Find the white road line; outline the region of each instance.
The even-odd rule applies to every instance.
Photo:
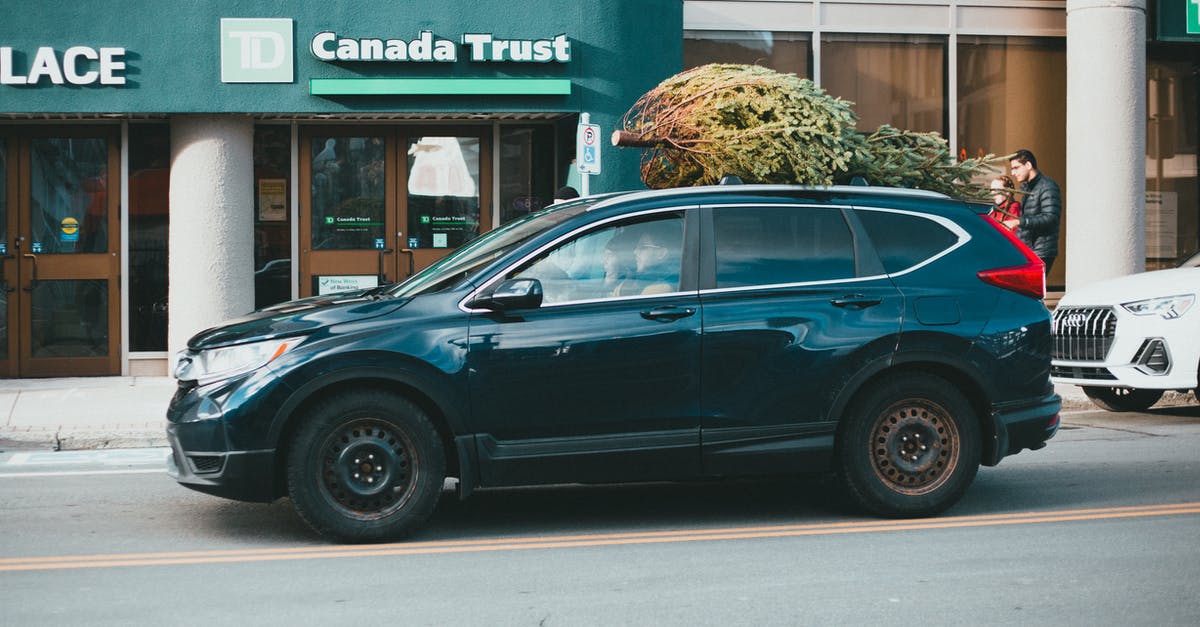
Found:
[[[0,479],[9,478],[50,477],[80,476],[101,475],[136,474],[167,474],[165,468],[149,470],[112,470],[78,471],[40,472],[16,473],[0,473]]]

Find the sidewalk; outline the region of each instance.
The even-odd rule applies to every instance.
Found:
[[[64,450],[113,448],[162,447],[167,445],[165,437],[165,410],[175,390],[175,379],[168,377],[99,377],[95,378],[21,379],[0,379],[0,451],[18,448]],[[1096,409],[1077,386],[1057,386],[1057,392],[1063,397],[1063,411]],[[1168,392],[1158,405],[1196,404],[1191,395]]]

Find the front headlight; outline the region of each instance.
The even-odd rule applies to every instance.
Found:
[[[202,385],[244,374],[262,367],[293,349],[305,339],[296,337],[257,342],[227,347],[197,351],[186,350],[179,352],[175,372],[176,378],[186,381],[194,381]]]
[[[1175,319],[1185,314],[1195,302],[1195,294],[1185,294],[1123,303],[1121,306],[1132,314],[1140,316],[1159,315],[1164,319]]]

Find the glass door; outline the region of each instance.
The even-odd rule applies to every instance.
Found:
[[[300,296],[322,295],[400,281],[491,228],[490,203],[490,164],[487,128],[347,127],[311,127],[302,132],[300,186],[308,192],[301,197],[301,225]]]
[[[3,261],[3,317],[7,325],[4,335],[2,367],[6,376],[75,376],[120,374],[119,321],[119,232],[117,219],[119,170],[118,141],[115,130],[75,128],[35,129],[25,128],[0,135],[5,145],[4,217],[0,257]]]

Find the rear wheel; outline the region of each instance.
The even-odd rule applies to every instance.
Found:
[[[1100,387],[1088,386],[1082,388],[1085,394],[1094,404],[1108,411],[1121,412],[1131,412],[1144,410],[1155,404],[1163,396],[1163,390],[1157,390],[1110,387]]]
[[[299,514],[313,529],[328,539],[344,542],[378,542],[400,539],[415,530],[432,514],[441,493],[445,476],[445,456],[440,437],[424,412],[405,398],[381,391],[365,390],[326,399],[305,415],[303,424],[290,441],[287,472],[289,493]]]
[[[905,374],[887,379],[866,389],[848,410],[838,442],[838,472],[851,497],[867,512],[888,517],[917,517],[937,514],[957,502],[972,482],[980,464],[981,442],[978,418],[965,397],[947,381],[933,375]]]

